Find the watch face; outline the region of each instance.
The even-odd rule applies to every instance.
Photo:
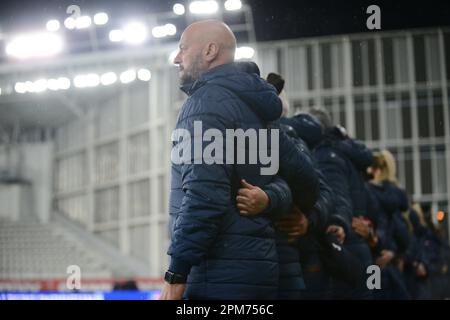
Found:
[[[180,274],[177,274],[170,271],[167,271],[164,278],[167,283],[172,284],[185,283],[186,281],[186,277]]]
[[[166,281],[171,284],[173,283],[174,279],[174,273],[173,273],[169,271],[168,270],[165,274],[165,278],[164,276],[165,281]]]

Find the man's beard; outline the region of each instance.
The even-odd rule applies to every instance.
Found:
[[[193,82],[199,79],[203,71],[201,67],[201,57],[197,56],[193,62],[189,70],[187,69],[183,69],[180,78],[180,83],[181,85],[185,85]]]

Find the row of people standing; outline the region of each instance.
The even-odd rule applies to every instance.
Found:
[[[403,299],[444,298],[450,296],[446,285],[449,281],[448,268],[448,247],[433,231],[433,224],[429,214],[428,225],[424,223],[423,215],[419,204],[411,204],[405,191],[400,187],[396,177],[396,164],[393,155],[387,150],[371,152],[364,144],[349,137],[344,128],[333,124],[327,111],[313,107],[308,113],[281,120],[295,130],[298,138],[308,141],[317,168],[331,191],[333,205],[321,216],[326,217],[324,225],[334,223],[342,228],[345,235],[344,239],[330,239],[327,228],[318,228],[314,225],[295,241],[303,270],[305,288],[300,295],[304,298],[359,299]],[[380,288],[374,290],[367,285],[368,269],[370,265],[380,266],[381,274]],[[272,74],[267,80],[278,79],[275,84],[283,78]],[[314,126],[319,126],[321,130],[312,130]],[[313,131],[317,135],[311,138]],[[340,250],[335,249],[341,244]]]
[[[294,208],[291,214],[277,222],[278,236],[277,240],[280,268],[279,299],[390,299],[443,298],[447,296],[443,283],[448,283],[446,252],[449,248],[434,235],[417,217],[420,207],[417,203],[412,208],[404,190],[400,188],[396,175],[395,159],[388,150],[372,152],[364,144],[349,137],[344,128],[332,124],[329,114],[323,109],[313,108],[306,114],[300,114],[290,118],[282,117],[274,126],[287,133],[297,144],[310,151],[319,180],[319,195],[314,207],[302,211],[295,199],[302,197],[293,193]],[[368,269],[372,265],[379,266],[381,273],[379,288],[367,285]],[[267,79],[277,90],[278,94],[283,92],[284,81],[281,76],[271,73]],[[291,181],[283,176],[283,162],[281,162],[281,177],[286,179],[292,188],[304,181]],[[439,270],[434,277],[429,274],[434,268]],[[440,282],[432,279],[438,277]]]
[[[306,299],[313,289],[318,292],[317,297],[330,297],[371,298],[370,293],[362,280],[364,268],[372,263],[372,248],[379,245],[374,234],[367,239],[360,235],[368,223],[377,223],[371,217],[368,192],[361,175],[362,171],[373,162],[373,156],[365,146],[347,137],[344,131],[331,125],[328,117],[317,114],[280,119],[283,109],[281,100],[276,96],[283,90],[260,78],[256,64],[235,64],[236,39],[230,28],[221,21],[207,20],[196,22],[187,27],[180,39],[180,49],[173,62],[179,66],[180,87],[188,96],[179,113],[175,131],[174,150],[183,149],[182,161],[172,161],[170,202],[169,206],[171,243],[168,251],[170,261],[160,299]],[[214,155],[207,141],[197,141],[198,135],[194,125],[198,122],[218,139],[225,136],[230,128],[267,134],[273,128],[279,130],[279,173],[269,175],[262,174],[264,163],[229,163],[224,143],[215,144]],[[318,273],[311,267],[316,255],[324,266],[322,270],[323,279],[315,277]],[[257,151],[277,151],[271,140],[271,145],[257,146]],[[196,144],[208,159],[198,159]],[[302,237],[308,237],[312,239],[302,245]],[[194,138],[194,145],[189,138],[184,140],[186,135]],[[318,283],[316,290],[311,283]]]

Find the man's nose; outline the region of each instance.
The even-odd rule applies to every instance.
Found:
[[[178,65],[181,64],[181,60],[180,53],[182,51],[178,51],[178,52],[173,61],[173,63]]]

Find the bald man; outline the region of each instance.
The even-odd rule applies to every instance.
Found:
[[[202,73],[217,66],[233,62],[236,46],[236,39],[229,27],[222,22],[214,20],[207,20],[194,23],[187,27],[181,37],[178,53],[173,62],[179,65],[180,73],[180,79],[181,85],[191,83],[198,79]]]
[[[180,111],[173,136],[171,191],[170,198],[170,220],[171,244],[169,248],[170,264],[165,276],[165,284],[160,299],[273,299],[277,297],[278,275],[278,260],[271,217],[272,212],[285,213],[290,209],[292,199],[288,185],[274,174],[262,174],[268,163],[233,163],[243,149],[231,149],[232,154],[227,154],[226,141],[218,141],[226,136],[227,129],[255,130],[264,133],[268,122],[275,120],[281,115],[282,107],[275,88],[256,75],[242,72],[233,64],[236,40],[229,27],[220,21],[208,20],[191,24],[182,34],[177,55],[174,61],[179,67],[181,89],[189,96]],[[256,216],[240,215],[235,200],[242,184],[247,186],[250,193],[264,186],[267,196],[262,201],[267,207],[267,212]],[[272,144],[264,147],[252,146],[254,150],[276,153]],[[204,132],[209,131],[209,138],[198,132],[199,124]],[[179,148],[183,150],[182,160],[177,159]],[[214,139],[214,153],[210,148]]]

